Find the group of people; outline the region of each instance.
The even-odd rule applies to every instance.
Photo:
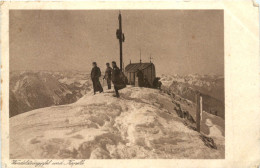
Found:
[[[112,68],[111,68],[109,63],[106,63],[106,69],[104,78],[107,82],[108,89],[111,89],[111,81],[112,81],[114,86],[115,92],[115,97],[119,97],[119,93],[118,91],[123,88],[126,87],[126,83],[124,81],[122,76],[124,76],[122,72],[117,66],[115,61],[113,61],[112,64]],[[103,88],[99,80],[99,79],[101,76],[101,72],[99,67],[98,67],[96,62],[93,62],[92,65],[93,67],[91,73],[91,77],[93,84],[94,95],[97,92],[103,93]]]

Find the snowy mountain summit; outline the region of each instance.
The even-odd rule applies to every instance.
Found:
[[[179,117],[176,112],[178,106],[174,99],[168,95],[158,90],[146,88],[128,87],[120,91],[120,97],[119,99],[112,96],[112,91],[95,95],[87,94],[73,104],[55,106],[33,110],[10,118],[10,158],[21,159],[44,159],[48,158],[57,159],[69,158],[80,159],[110,159],[163,158],[224,158],[224,139],[221,135],[218,137],[212,137],[217,148],[212,148],[205,144],[205,137],[185,124],[184,119]]]

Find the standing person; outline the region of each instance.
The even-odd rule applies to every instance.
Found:
[[[119,95],[118,89],[119,90],[126,87],[126,85],[122,78],[121,77],[121,73],[122,73],[120,69],[117,66],[115,61],[113,61],[112,64],[113,69],[112,72],[112,82],[113,82],[116,95],[113,96],[117,97],[121,97]]]
[[[143,87],[143,85],[144,77],[142,72],[139,68],[137,72],[138,81],[138,85],[139,87]]]
[[[108,89],[111,89],[111,82],[112,72],[112,68],[111,68],[109,63],[106,63],[107,69],[106,67],[105,75],[103,79],[106,79],[108,87]]]
[[[94,96],[96,92],[99,91],[100,93],[103,92],[103,89],[100,83],[99,78],[100,76],[101,78],[101,72],[99,67],[97,67],[97,63],[95,62],[93,62],[92,65],[93,67],[91,73],[91,77],[93,84]]]

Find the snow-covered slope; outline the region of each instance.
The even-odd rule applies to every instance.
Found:
[[[27,159],[31,158],[38,159],[55,159],[70,158],[83,159],[94,158],[103,159],[114,158],[118,159],[149,158],[199,158],[203,159],[210,158],[224,158],[224,138],[221,134],[213,138],[214,142],[197,132],[192,128],[192,124],[187,124],[187,120],[178,116],[181,107],[193,110],[194,106],[188,102],[184,102],[180,99],[177,101],[170,96],[158,90],[145,88],[128,87],[120,91],[121,96],[119,99],[113,97],[111,92],[102,93],[94,96],[90,94],[86,95],[73,104],[49,107],[35,110],[18,115],[10,118],[10,158],[15,159]],[[208,147],[210,143],[218,149]]]

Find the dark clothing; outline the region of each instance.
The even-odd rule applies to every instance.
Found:
[[[93,67],[91,73],[91,78],[93,83],[93,87],[94,93],[98,91],[101,92],[103,92],[103,89],[100,83],[99,78],[101,75],[101,73],[100,68],[96,67]]]
[[[143,87],[143,83],[144,79],[143,74],[141,70],[140,69],[137,73],[138,81],[138,85],[139,87]]]
[[[119,97],[119,93],[118,90],[119,90],[114,84],[114,88],[116,95],[116,97]]]
[[[100,82],[98,78],[93,80],[92,78],[93,85],[94,93],[98,91],[101,92],[103,92],[103,89]]]
[[[106,81],[107,79],[107,83],[108,89],[111,89],[111,79],[107,78]]]
[[[98,78],[101,76],[101,72],[99,67],[96,66],[92,68],[91,75],[91,79]]]
[[[110,67],[108,67],[105,72],[105,77],[103,78],[107,79],[111,79],[112,77],[112,70],[114,70]]]
[[[104,80],[105,78],[107,81],[108,89],[111,89],[111,85],[112,71],[113,69],[110,67],[108,67],[105,72]]]
[[[113,81],[115,91],[117,96],[119,96],[119,94],[118,90],[122,89],[126,87],[126,85],[122,78],[121,77],[121,73],[122,73],[118,67],[114,67],[112,71],[112,83]]]
[[[118,67],[114,67],[112,71],[112,82],[115,83],[119,83],[120,79],[120,69]]]

